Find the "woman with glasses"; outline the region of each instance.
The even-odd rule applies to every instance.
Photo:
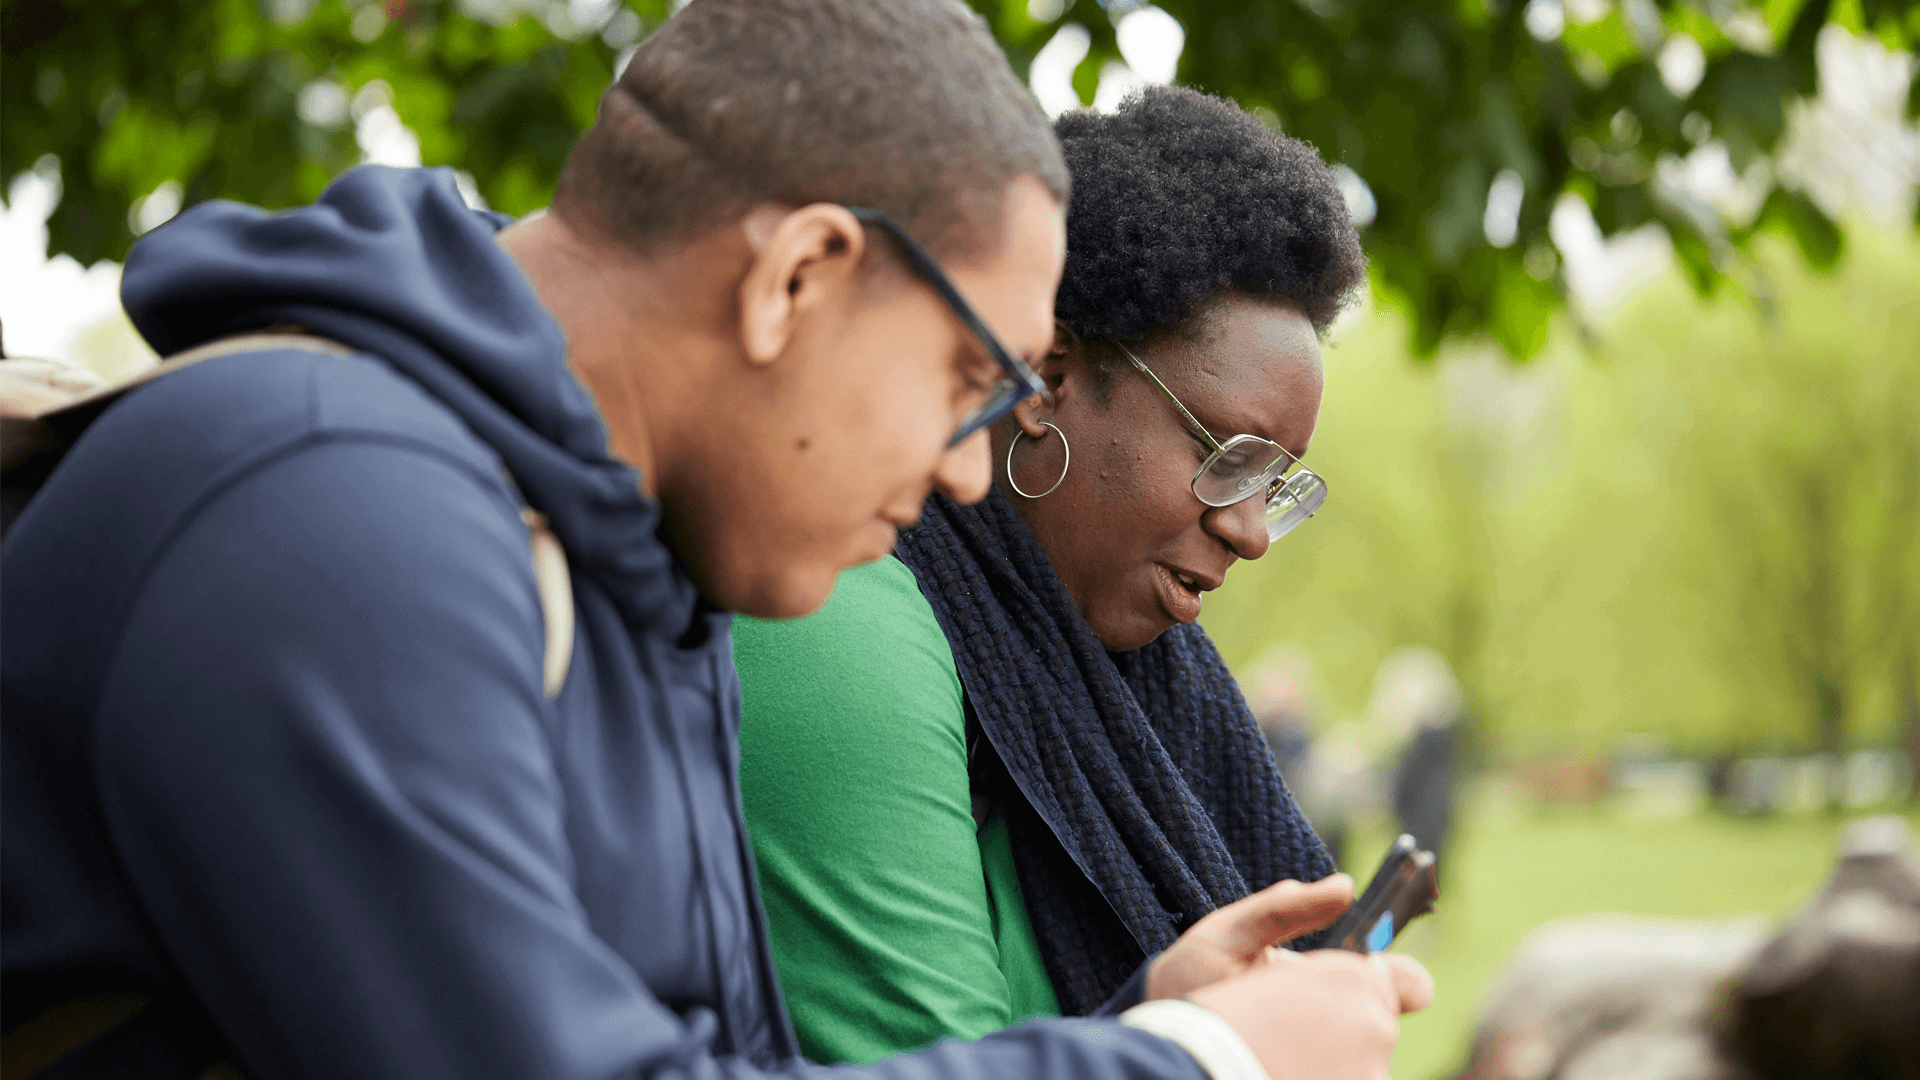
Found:
[[[1356,234],[1333,177],[1311,148],[1273,132],[1233,104],[1188,90],[1150,87],[1109,115],[1075,112],[1055,124],[1074,177],[1055,344],[1034,370],[1044,387],[991,425],[996,490],[974,508],[935,497],[890,558],[845,574],[828,608],[806,621],[736,624],[736,656],[743,684],[742,787],[778,963],[803,1048],[816,1060],[871,1060],[948,1036],[977,1037],[1032,1015],[1086,1015],[1190,987],[1168,969],[1182,934],[1204,915],[1283,880],[1319,881],[1335,868],[1286,790],[1235,682],[1195,620],[1236,561],[1259,558],[1327,499],[1327,484],[1302,462],[1315,427],[1322,385],[1319,337],[1366,270]],[[1318,898],[1292,932],[1329,920],[1345,900],[1344,882]]]

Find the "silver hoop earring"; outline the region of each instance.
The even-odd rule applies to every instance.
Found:
[[[1010,443],[1006,464],[1006,471],[1009,483],[1015,492],[1025,498],[1032,499],[1044,498],[1058,488],[1063,481],[1070,467],[1070,446],[1064,433],[1055,425],[1042,421],[1042,425],[1050,429],[1062,439],[1065,461],[1060,475],[1052,486],[1038,495],[1032,495],[1021,490],[1012,474],[1012,457],[1019,438],[1025,435],[1024,431],[1016,431],[1015,439]]]

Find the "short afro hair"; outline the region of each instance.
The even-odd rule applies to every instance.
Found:
[[[1111,115],[1082,110],[1064,114],[1054,122],[1072,175],[1066,266],[1055,304],[1058,319],[1081,336],[1134,341],[1180,331],[1215,300],[1235,293],[1293,308],[1324,332],[1367,269],[1351,216],[1331,172],[1311,146],[1275,132],[1229,101],[1184,88],[1151,86],[1132,93]]]
[[[574,150],[560,178],[554,209],[564,219],[641,252],[728,223],[762,202],[836,202],[884,209],[935,252],[966,253],[995,236],[1007,186],[1020,175],[1033,175],[1064,202],[1069,177],[1047,118],[1010,68],[983,20],[956,0],[695,0],[643,42],[601,102],[596,122]]]

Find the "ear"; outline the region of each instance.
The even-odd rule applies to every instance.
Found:
[[[865,252],[865,233],[857,220],[841,205],[820,202],[786,213],[768,230],[766,217],[758,212],[741,223],[755,254],[739,287],[739,331],[742,350],[750,363],[761,365],[771,363],[785,352],[793,338],[799,318],[837,293],[844,296]]]
[[[1081,341],[1077,333],[1056,319],[1054,338],[1046,354],[1032,365],[1046,387],[1045,393],[1031,396],[1015,406],[1011,414],[1023,432],[1036,439],[1043,437],[1047,430],[1041,422],[1055,417],[1061,403],[1061,393],[1066,384],[1068,367],[1080,362]]]
[[[1081,347],[1081,339],[1079,334],[1060,320],[1055,319],[1055,334],[1049,350],[1049,356],[1063,356],[1071,352],[1077,352]]]
[[[1039,439],[1048,431],[1042,421],[1051,418],[1054,414],[1053,402],[1043,395],[1035,394],[1016,404],[1010,414],[1022,431],[1032,438]]]

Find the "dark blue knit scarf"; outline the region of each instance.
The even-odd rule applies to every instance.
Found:
[[[1006,817],[1026,905],[1062,1009],[1069,1016],[1094,1012],[1153,953],[1209,911],[1281,879],[1317,880],[1333,871],[1332,861],[1286,789],[1253,716],[1210,639],[1196,626],[1177,626],[1140,650],[1109,654],[1078,612],[1045,552],[1020,516],[996,490],[974,508],[933,496],[920,523],[902,536],[896,553],[912,570],[948,638],[967,700],[997,761],[975,769]]]

